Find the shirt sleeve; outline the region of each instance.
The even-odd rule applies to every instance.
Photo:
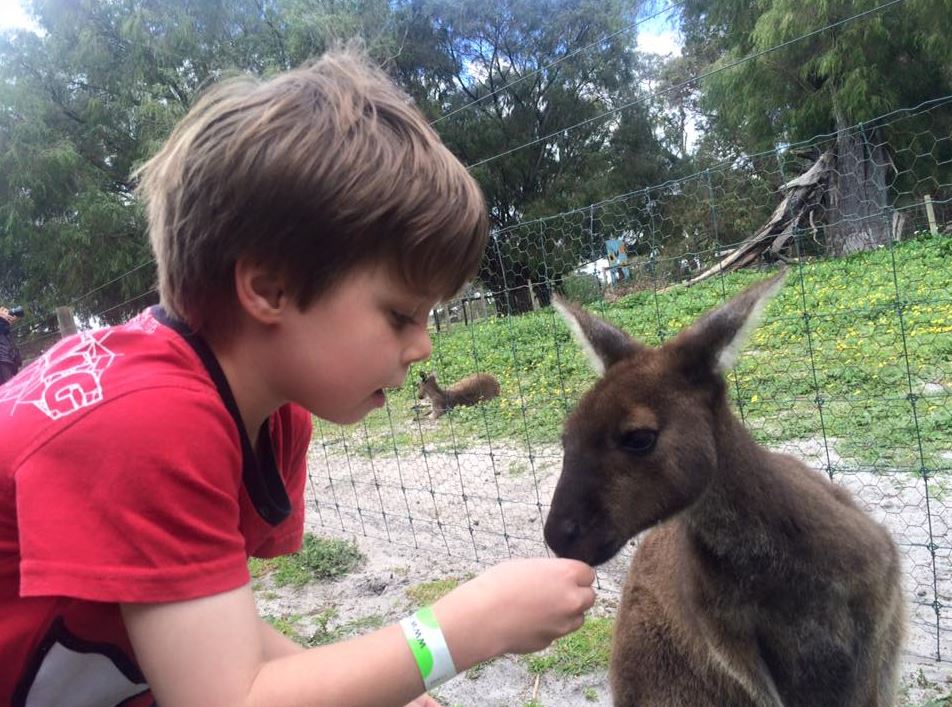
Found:
[[[249,580],[244,541],[240,529],[241,458],[238,431],[214,391],[162,388],[134,392],[106,402],[58,433],[25,459],[15,473],[20,550],[21,596],[53,595],[108,602],[152,602],[184,600],[223,592],[241,586]]]

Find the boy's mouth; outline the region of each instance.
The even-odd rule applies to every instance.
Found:
[[[401,389],[403,383],[396,385],[391,385],[379,388],[373,393],[372,397],[375,403],[379,406],[384,406],[388,392],[395,392]]]

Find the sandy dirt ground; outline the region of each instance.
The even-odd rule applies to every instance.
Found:
[[[260,613],[276,617],[293,617],[300,635],[307,635],[322,623],[328,628],[397,621],[414,608],[406,590],[436,579],[468,577],[500,559],[545,555],[541,529],[562,460],[558,448],[514,448],[488,445],[452,454],[423,449],[418,454],[384,458],[359,457],[319,442],[311,448],[308,530],[321,536],[354,539],[367,559],[357,571],[331,583],[312,583],[300,589],[277,587],[266,577],[256,585]],[[909,473],[875,473],[851,468],[831,448],[809,440],[786,445],[781,451],[796,454],[818,469],[834,468],[834,479],[851,489],[875,518],[890,528],[902,552],[910,625],[904,653],[902,706],[924,706],[929,699],[952,693],[952,566],[950,529],[952,497],[938,479],[931,479],[928,492],[924,481]],[[437,690],[442,704],[462,707],[611,705],[605,672],[569,678],[547,673],[537,678],[519,656],[504,657],[459,677]],[[631,547],[599,570],[599,599],[593,613],[610,616],[616,608]]]

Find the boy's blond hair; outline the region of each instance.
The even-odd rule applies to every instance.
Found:
[[[480,188],[407,98],[358,48],[333,50],[314,63],[264,81],[246,77],[219,83],[199,99],[155,156],[137,170],[139,193],[145,200],[162,304],[198,332],[227,331],[236,316],[234,265],[240,257],[250,258],[285,276],[290,294],[302,309],[360,264],[386,264],[414,290],[440,298],[450,297],[476,272],[486,243],[488,220]]]

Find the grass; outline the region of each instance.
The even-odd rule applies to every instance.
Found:
[[[289,585],[299,587],[316,580],[333,580],[346,574],[358,567],[364,558],[354,542],[335,539],[320,538],[309,533],[304,536],[301,550],[294,554],[271,559],[250,558],[249,563],[249,571],[253,579],[259,579],[267,575],[271,576],[276,587]]]
[[[462,580],[454,577],[450,577],[421,583],[410,587],[406,590],[407,597],[412,601],[415,606],[425,606],[433,603],[457,587],[461,581],[466,581],[466,577]]]
[[[263,618],[281,633],[303,646],[310,647],[335,643],[380,628],[384,625],[384,617],[376,615],[371,615],[330,626],[338,617],[337,609],[329,608],[311,617],[316,627],[307,635],[302,635],[302,629],[301,625],[306,618],[299,614],[293,614],[281,616],[265,615]]]
[[[558,640],[543,652],[527,656],[525,660],[530,673],[543,673],[551,671],[561,675],[574,677],[608,668],[610,659],[614,619],[608,617],[588,618],[579,630]]]
[[[282,634],[293,640],[299,640],[297,625],[300,621],[302,617],[296,613],[291,615],[283,616],[265,615],[263,618]]]
[[[494,663],[496,659],[494,658],[478,663],[467,670],[466,670],[464,674],[467,679],[472,680],[476,680],[480,678],[488,667]]]
[[[384,625],[384,617],[377,615],[370,615],[342,623],[331,628],[330,623],[338,617],[335,609],[329,609],[322,612],[315,617],[317,626],[309,638],[303,641],[303,644],[309,647],[334,643],[380,628]]]
[[[763,323],[750,337],[730,381],[734,404],[758,440],[770,444],[802,439],[831,440],[847,463],[885,469],[949,471],[952,462],[941,455],[952,450],[952,282],[952,238],[940,236],[919,239],[841,259],[819,260],[792,267],[785,287],[768,309]],[[410,372],[406,386],[390,396],[388,408],[371,414],[364,423],[352,427],[320,426],[328,451],[390,457],[402,450],[451,451],[498,443],[557,445],[563,418],[595,378],[563,322],[548,308],[522,315],[487,319],[435,335],[433,359],[423,367],[436,370],[447,384],[479,369],[496,375],[503,393],[495,400],[473,407],[456,409],[437,422],[419,421],[414,416],[416,369]],[[740,271],[687,288],[678,286],[664,292],[645,291],[627,295],[612,303],[594,302],[589,308],[649,344],[668,339],[703,313],[769,273]]]
[[[944,678],[945,688],[927,677],[924,671],[921,667],[913,678],[914,684],[904,681],[900,688],[899,697],[901,707],[952,707],[952,692],[946,692],[952,681],[952,676]],[[914,701],[909,699],[909,694],[914,687],[928,695],[926,698],[920,697]],[[943,691],[947,693],[942,695]]]

